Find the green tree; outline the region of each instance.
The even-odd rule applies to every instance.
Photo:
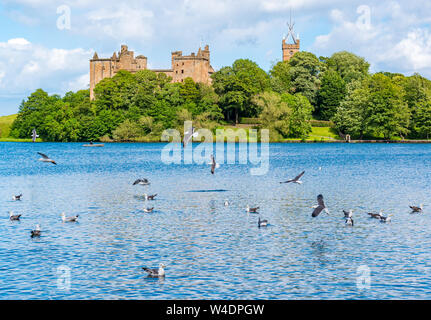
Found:
[[[397,135],[403,136],[407,134],[410,117],[410,112],[407,104],[403,99],[403,93],[402,88],[393,83],[390,78],[381,74],[374,74],[369,83],[369,91],[368,108],[367,112],[368,116],[367,122],[375,134],[383,134],[385,139],[390,139],[392,136]]]
[[[127,119],[121,123],[113,132],[113,138],[118,141],[132,141],[139,137],[143,134],[143,130],[139,124],[128,119]]]
[[[278,63],[273,66],[269,73],[270,75],[270,83],[272,90],[281,94],[282,93],[288,92],[290,88],[290,82],[291,78],[290,71],[290,65],[288,61],[279,61]]]
[[[300,93],[308,99],[312,105],[316,105],[316,97],[318,90],[320,86],[319,74],[322,68],[322,64],[317,57],[313,54],[309,52],[302,51],[297,53],[290,59],[289,63],[290,67],[289,71],[290,77],[290,93]]]
[[[329,69],[322,74],[321,79],[321,86],[317,98],[317,106],[318,104],[317,112],[320,118],[324,120],[329,120],[333,117],[336,112],[338,107],[345,96],[346,92],[346,86],[344,81],[341,77],[335,70]]]
[[[347,85],[347,93],[344,99],[337,108],[337,110],[332,119],[334,122],[336,127],[341,133],[346,134],[362,139],[365,134],[369,131],[367,119],[369,91],[367,82],[356,81]]]
[[[340,52],[334,53],[331,57],[326,60],[327,67],[332,69],[336,71],[342,78],[347,84],[353,81],[362,80],[368,76],[370,64],[365,61],[365,59],[354,54],[346,51],[342,51]]]
[[[251,99],[257,94],[263,91],[269,87],[269,78],[265,71],[258,67],[256,63],[246,59],[240,59],[235,61],[231,67],[225,67],[212,75],[214,89],[220,98],[219,103],[225,115],[226,120],[232,120],[231,114],[234,114],[235,123],[238,123],[239,116],[243,115],[250,116],[256,116],[256,110],[252,109]]]
[[[418,109],[417,107],[416,116],[417,116],[416,121],[416,129],[420,136],[429,139],[431,132],[431,101],[426,101],[428,102],[423,102],[423,103]]]

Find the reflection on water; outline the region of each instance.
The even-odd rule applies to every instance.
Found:
[[[251,176],[247,165],[223,164],[213,176],[207,165],[165,165],[159,160],[163,144],[106,144],[104,148],[82,148],[80,144],[64,144],[0,143],[0,236],[0,299],[307,299],[431,298],[430,246],[431,205],[429,201],[431,152],[430,145],[361,144],[271,144],[270,149],[270,170],[265,176]],[[356,285],[357,267],[367,265],[372,273],[370,290],[359,290]],[[311,212],[318,193],[323,194],[330,213],[311,219]],[[162,262],[167,266],[165,279],[147,278],[141,267],[157,267]],[[58,267],[70,268],[70,290],[59,287]],[[393,213],[392,222],[387,224],[368,218],[367,212],[377,212]],[[279,181],[294,176],[304,170],[303,185],[280,185]],[[342,209],[354,211],[355,227],[345,227]],[[59,165],[54,166],[38,162],[38,151],[52,156]],[[67,216],[79,214],[79,223],[62,223],[60,214],[64,211]],[[149,187],[131,186],[136,178],[148,178],[152,183]],[[424,213],[411,215],[408,206],[424,203]],[[43,231],[40,238],[30,238],[30,232],[39,223]],[[246,205],[261,207],[259,215],[246,213]],[[143,193],[158,194],[156,200],[145,203]],[[258,216],[269,221],[268,227],[258,229]],[[22,214],[21,221],[9,221],[9,213]],[[12,195],[23,193],[22,201],[12,201]],[[143,208],[155,206],[153,213],[144,213]]]

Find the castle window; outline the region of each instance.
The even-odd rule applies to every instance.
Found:
[[[181,70],[182,75],[184,72],[184,70]]]
[[[181,64],[184,65],[184,62]]]

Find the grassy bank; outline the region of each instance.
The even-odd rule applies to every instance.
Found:
[[[10,136],[10,129],[13,123],[17,116],[17,114],[13,114],[13,115],[4,116],[0,116],[0,142],[32,142],[32,138],[24,139],[19,139],[11,137]],[[38,143],[39,142],[43,141],[41,139],[37,139]]]
[[[10,127],[11,127],[14,120],[16,119],[17,115],[18,114],[13,114],[15,115],[1,116],[0,119],[0,138],[8,138],[10,133]]]

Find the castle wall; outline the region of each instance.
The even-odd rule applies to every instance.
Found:
[[[126,70],[132,73],[136,73],[137,71],[147,69],[147,58],[141,55],[134,58],[134,52],[128,50],[127,46],[122,45],[121,50],[118,54],[118,59],[115,51],[111,58],[105,59],[99,59],[96,52],[90,63],[90,98],[94,100],[94,88],[101,80],[108,77],[112,77],[120,70]],[[211,83],[210,76],[214,71],[210,64],[210,54],[208,44],[202,51],[199,47],[198,55],[193,54],[188,56],[183,56],[181,51],[172,52],[172,69],[163,70],[159,69],[151,70],[157,73],[163,73],[172,78],[172,82],[183,82],[185,78],[190,77],[196,82]]]

